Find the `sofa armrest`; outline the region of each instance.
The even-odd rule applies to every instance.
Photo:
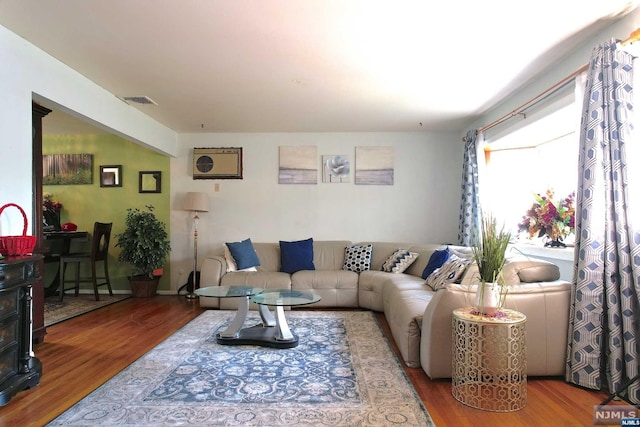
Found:
[[[224,257],[217,255],[208,255],[203,261],[200,268],[200,287],[219,286],[221,278],[227,272],[227,265]]]
[[[227,264],[224,256],[214,255],[208,255],[203,261],[200,267],[200,287],[220,286],[221,278],[226,274],[227,268]],[[199,301],[199,305],[204,308],[219,308],[219,298],[202,297],[198,299]]]

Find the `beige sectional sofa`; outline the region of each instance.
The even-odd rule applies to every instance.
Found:
[[[367,309],[384,313],[394,339],[405,362],[410,367],[421,367],[432,378],[447,378],[451,376],[451,329],[453,309],[472,305],[475,294],[474,264],[470,264],[457,283],[452,283],[437,291],[432,290],[421,276],[433,252],[447,246],[439,244],[417,244],[406,242],[361,242],[356,245],[373,245],[371,269],[359,273],[344,270],[345,248],[354,244],[349,241],[313,241],[314,270],[304,270],[289,274],[280,271],[280,247],[278,243],[252,243],[260,262],[257,271],[228,271],[228,265],[223,254],[207,256],[202,263],[200,286],[232,286],[247,285],[269,289],[287,289],[311,291],[322,296],[322,301],[308,307],[353,308]],[[527,371],[529,376],[563,376],[568,324],[570,286],[568,282],[560,280],[557,266],[545,261],[515,255],[510,257],[504,270],[505,282],[510,285],[506,305],[527,315]],[[382,263],[399,247],[419,254],[416,260],[402,273],[381,272]],[[201,298],[200,305],[207,308],[236,309],[238,299]],[[449,245],[451,252],[461,257],[471,258],[470,248]]]

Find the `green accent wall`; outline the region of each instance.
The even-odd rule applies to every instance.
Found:
[[[52,199],[63,204],[60,223],[71,222],[78,225],[78,229],[92,232],[94,222],[113,222],[110,247],[109,272],[113,290],[130,290],[127,278],[132,272],[128,264],[116,261],[121,248],[114,247],[117,241],[115,235],[124,231],[124,221],[128,207],[145,209],[145,205],[153,205],[156,216],[165,223],[167,231],[170,234],[170,158],[115,135],[106,134],[94,135],[43,135],[43,154],[93,154],[92,167],[93,175],[92,184],[80,185],[43,185],[43,193],[52,193]],[[139,171],[162,171],[162,193],[139,193]],[[122,187],[100,187],[100,165],[122,165]],[[166,261],[165,272],[159,284],[159,290],[170,290],[170,260]],[[89,250],[89,242],[73,242],[71,250]],[[45,265],[46,274],[45,278],[50,277],[57,264]],[[91,284],[81,284],[81,288],[91,289]],[[74,273],[68,272],[68,278]]]

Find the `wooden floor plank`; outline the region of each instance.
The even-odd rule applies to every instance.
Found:
[[[146,353],[204,311],[196,302],[177,296],[158,296],[151,298],[131,298],[50,327],[43,343],[35,347],[36,356],[43,362],[43,375],[38,387],[18,393],[6,406],[0,408],[0,426],[43,426]],[[451,396],[451,380],[430,380],[421,368],[408,368],[402,364],[409,378],[437,426],[593,426],[593,407],[606,398],[605,393],[584,390],[565,383],[562,378],[530,378],[527,387],[528,396],[526,408],[510,413],[495,413],[473,409],[458,402]],[[390,333],[383,314],[377,313],[376,317],[388,338]],[[391,340],[392,348],[397,349]]]

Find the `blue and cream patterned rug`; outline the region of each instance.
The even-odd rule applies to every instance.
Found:
[[[252,346],[223,346],[216,343],[214,335],[232,321],[234,313],[229,311],[208,310],[53,421],[50,426],[92,426],[96,425],[123,426],[207,426],[222,425],[245,426],[428,426],[433,424],[371,312],[291,311],[286,314],[293,332],[299,336],[300,345],[290,349],[277,349]],[[252,311],[247,325],[259,323],[259,318]]]

